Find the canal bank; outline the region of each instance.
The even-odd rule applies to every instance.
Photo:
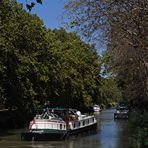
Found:
[[[18,110],[9,110],[5,109],[7,110],[1,110],[0,113],[0,135],[4,130],[4,132],[11,129],[14,129],[23,127],[26,122],[27,122],[27,118],[23,116],[22,115]]]

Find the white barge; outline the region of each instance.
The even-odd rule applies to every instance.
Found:
[[[62,140],[67,138],[71,135],[77,134],[83,132],[81,131],[86,131],[97,127],[97,122],[94,116],[95,115],[82,115],[80,111],[72,110],[74,109],[56,108],[48,108],[41,114],[37,114],[31,122],[30,122],[28,130],[21,133],[21,139],[24,140]]]

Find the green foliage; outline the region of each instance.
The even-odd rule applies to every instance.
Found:
[[[54,78],[53,84],[59,88],[55,91],[55,95],[59,96],[65,99],[64,104],[61,103],[63,102],[59,102],[59,105],[62,105],[67,104],[67,106],[78,106],[76,107],[90,106],[95,98],[97,94],[98,85],[98,74],[100,69],[99,58],[96,53],[94,49],[85,43],[80,40],[76,35],[75,33],[66,33],[65,30],[62,29],[58,30],[54,30],[53,32],[49,31],[47,35],[47,40],[49,43],[50,48],[49,53],[50,51],[52,55],[52,59],[49,59],[50,63],[49,67],[53,65],[52,70],[53,74],[51,73]],[[52,43],[53,40],[57,42]],[[51,33],[52,34],[52,39],[51,38]]]
[[[134,111],[136,112],[132,112],[130,115],[130,127],[132,135],[132,138],[133,148],[146,148],[148,145],[148,114],[145,110],[144,112],[138,111]]]
[[[123,98],[128,100],[131,105],[141,109],[148,109],[148,61],[147,38],[147,10],[148,2],[144,0],[137,1],[133,0],[120,0],[116,1],[108,0],[93,0],[89,1],[83,0],[74,0],[72,1],[67,1],[65,7],[67,11],[67,16],[70,21],[70,26],[75,28],[79,34],[93,42],[95,41],[99,44],[104,43],[107,48],[108,69],[113,73],[114,77],[116,77],[118,85],[122,88],[122,92]]]
[[[101,103],[110,105],[110,103],[114,100],[118,101],[118,99],[123,97],[124,101],[127,100],[132,107],[140,110],[141,111],[131,113],[131,127],[133,135],[133,147],[140,148],[144,148],[148,147],[148,118],[147,114],[148,106],[148,59],[147,36],[147,10],[148,2],[144,0],[137,1],[135,0],[120,0],[116,1],[102,0],[93,0],[89,1],[83,0],[73,0],[68,2],[65,7],[67,11],[67,15],[70,21],[70,27],[75,28],[79,34],[83,35],[83,37],[88,39],[94,42],[95,40],[99,44],[105,43],[107,49],[103,57],[103,66],[102,64],[103,71],[100,73],[102,77],[107,76],[107,78],[102,78],[99,84],[100,84],[99,91],[100,91]]]
[[[2,105],[10,109],[16,108],[23,113],[32,113],[33,110],[42,105],[48,100],[51,101],[51,105],[58,106],[65,106],[79,108],[79,107],[84,108],[92,105],[99,97],[99,75],[101,64],[101,59],[97,54],[93,46],[91,46],[85,43],[74,33],[68,33],[63,29],[50,31],[44,28],[43,24],[37,16],[27,13],[23,10],[21,5],[19,5],[14,1],[5,1],[0,6],[0,15],[2,19],[0,37],[1,54],[0,57],[0,70],[1,78],[0,89]]]
[[[3,89],[3,98],[6,98],[5,103],[6,107],[10,108],[16,107],[21,110],[28,109],[29,112],[34,105],[34,100],[36,95],[36,91],[33,86],[33,82],[36,74],[34,73],[38,68],[39,63],[37,59],[41,51],[43,47],[44,49],[43,42],[43,36],[44,32],[43,28],[42,23],[36,16],[28,14],[22,10],[21,6],[14,1],[9,2],[7,1],[2,3],[0,7],[0,14],[2,19],[1,28],[2,28],[1,35],[1,58],[2,70],[1,85]],[[23,109],[22,106],[26,106]]]
[[[113,77],[109,76],[111,77],[103,78],[101,79],[100,84],[100,95],[102,99],[101,100],[101,104],[103,104],[107,106],[108,107],[110,107],[114,105],[122,99],[122,94],[120,89],[118,88],[116,80]]]
[[[58,30],[51,30],[44,27],[42,22],[36,15],[32,15],[22,10],[22,6],[13,1],[4,1],[0,7],[0,15],[2,19],[0,37],[1,54],[0,57],[0,80],[1,106],[4,106],[10,110],[14,108],[24,113],[32,113],[37,108],[44,104],[45,101],[50,101],[52,106],[71,107],[85,109],[92,106],[95,103],[105,104],[105,105],[115,101],[120,98],[120,93],[116,86],[116,83],[112,77],[105,78],[103,77],[107,74],[100,76],[101,71],[102,59],[97,53],[95,47],[84,42],[74,32],[68,33],[62,28]]]

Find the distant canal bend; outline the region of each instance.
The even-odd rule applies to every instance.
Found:
[[[12,130],[5,133],[1,136],[0,137],[0,148],[131,148],[130,141],[130,135],[128,129],[128,121],[126,120],[116,120],[115,122],[113,116],[114,110],[112,109],[108,110],[105,110],[100,113],[95,113],[95,115],[98,121],[98,127],[97,131],[93,132],[85,133],[82,134],[77,136],[71,137],[67,140],[63,141],[49,141],[44,142],[30,141],[32,142],[25,141],[21,141],[20,138],[20,131],[22,130]]]

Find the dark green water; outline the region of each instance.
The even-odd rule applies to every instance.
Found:
[[[95,113],[95,115],[98,121],[98,127],[97,131],[94,132],[84,133],[80,135],[71,137],[67,140],[61,141],[46,141],[42,142],[30,141],[21,141],[20,138],[20,134],[21,130],[12,130],[5,133],[1,136],[0,137],[0,148],[129,148],[131,147],[130,142],[130,135],[128,129],[128,121],[126,120],[116,120],[115,122],[113,116],[114,110],[106,110],[99,113]]]

